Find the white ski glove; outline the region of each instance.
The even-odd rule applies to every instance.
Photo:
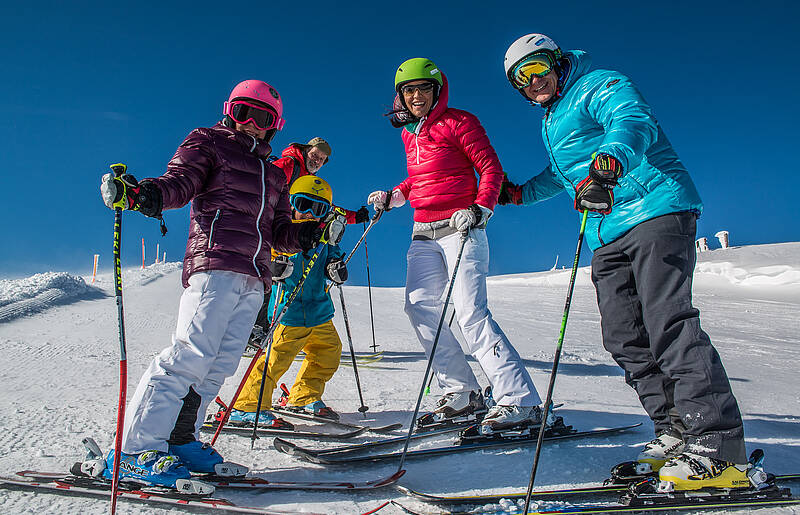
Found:
[[[454,229],[463,233],[468,231],[472,228],[477,226],[492,216],[493,211],[477,204],[472,204],[469,208],[458,210],[450,216],[449,226]]]
[[[276,256],[272,261],[270,265],[272,280],[276,282],[282,281],[292,275],[294,268],[294,264],[289,256],[281,254]]]
[[[333,210],[325,220],[327,227],[325,236],[328,244],[335,245],[340,242],[344,233],[346,224],[346,218],[334,210]]]
[[[405,204],[406,200],[402,192],[398,189],[394,189],[391,193],[391,197],[389,197],[389,192],[380,190],[372,192],[368,197],[367,203],[372,204],[375,211],[384,210],[388,211],[394,208],[399,207]],[[388,206],[387,203],[387,198],[388,200]]]

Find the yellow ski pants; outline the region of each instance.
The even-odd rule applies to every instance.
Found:
[[[272,393],[279,379],[290,367],[295,358],[301,350],[306,354],[290,392],[289,405],[303,406],[321,399],[327,381],[331,379],[340,364],[342,344],[332,320],[313,327],[293,327],[280,324],[276,328],[268,365],[262,400],[262,410],[271,408]],[[263,375],[265,358],[263,354],[251,372],[235,405],[235,409],[250,412],[256,411],[261,380]]]

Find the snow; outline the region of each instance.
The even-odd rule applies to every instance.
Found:
[[[115,424],[119,353],[117,315],[112,276],[102,275],[95,280],[49,271],[23,280],[0,280],[0,449],[0,475],[24,469],[63,471],[83,456],[81,438],[92,435],[104,449],[110,447]],[[745,421],[748,450],[764,448],[769,472],[798,473],[800,457],[800,396],[797,377],[800,294],[800,242],[713,250],[699,254],[694,283],[694,298],[705,328],[722,356]],[[541,489],[594,484],[604,478],[612,465],[635,456],[642,444],[652,438],[652,429],[633,391],[623,381],[622,373],[602,347],[597,306],[588,268],[579,270],[555,391],[555,402],[565,403],[558,413],[580,430],[641,422],[645,425],[628,433],[601,438],[550,443],[544,447],[535,485]],[[326,389],[325,400],[348,420],[375,424],[408,423],[427,362],[403,311],[402,288],[373,288],[378,349],[385,352],[382,360],[359,369],[366,404],[370,407],[365,420],[357,411],[359,404],[351,367],[341,367]],[[495,317],[517,347],[544,397],[559,330],[569,269],[489,278],[489,299]],[[169,343],[181,292],[179,263],[164,263],[125,271],[123,277],[130,394],[151,358]],[[532,447],[467,453],[409,462],[402,485],[434,493],[482,493],[524,490],[532,462]],[[224,434],[216,445],[226,458],[251,467],[254,473],[269,479],[324,480],[367,480],[392,473],[397,464],[355,465],[328,469],[294,460],[271,449],[271,438],[261,438],[251,452],[249,439]],[[218,491],[218,495],[244,505],[330,513],[358,513],[402,495],[389,488],[370,493],[260,492]],[[107,513],[107,501],[0,489],[0,513]],[[370,353],[371,335],[366,287],[344,288],[356,351]],[[118,507],[121,513],[182,513],[123,501]],[[221,396],[228,401],[248,363],[243,358],[238,374],[224,385]],[[800,508],[769,508],[759,513],[800,513]],[[282,380],[290,384],[300,364],[296,362]],[[336,324],[347,349],[343,323],[337,313]],[[334,443],[299,441],[308,446],[338,445]],[[475,361],[470,361],[479,379],[486,383]],[[436,398],[435,391],[423,402],[430,407]],[[381,513],[400,513],[396,507],[386,507]],[[421,504],[405,499],[405,503],[422,509]],[[441,441],[411,445],[430,446]]]

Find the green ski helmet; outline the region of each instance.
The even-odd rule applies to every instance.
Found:
[[[397,70],[395,77],[395,89],[398,93],[401,86],[406,83],[416,80],[426,80],[435,82],[440,88],[443,84],[442,74],[436,65],[430,59],[424,58],[412,58],[402,63]]]

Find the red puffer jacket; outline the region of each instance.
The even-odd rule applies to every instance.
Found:
[[[287,183],[290,187],[293,181],[302,176],[309,175],[301,148],[296,144],[292,144],[282,151],[282,157],[272,163],[283,170],[286,176]],[[346,216],[347,224],[354,224],[356,215],[354,211],[344,209]]]
[[[268,288],[271,282],[271,275],[269,271],[270,248],[291,253],[301,251],[297,237],[300,224],[292,224],[286,181],[282,171],[266,160],[271,150],[269,144],[218,123],[210,128],[199,128],[192,131],[178,148],[165,173],[157,178],[147,179],[158,186],[163,196],[163,210],[179,208],[191,202],[189,235],[185,254],[182,278],[184,286],[188,287],[188,278],[195,272],[213,270],[233,271],[261,278]]]
[[[407,156],[408,178],[397,186],[415,210],[414,220],[420,222],[432,222],[449,218],[455,211],[466,208],[474,203],[493,210],[496,205],[503,177],[503,171],[498,158],[479,120],[469,112],[447,107],[449,84],[443,74],[443,84],[437,103],[428,116],[418,123],[414,132],[409,132],[408,127],[414,128],[413,124],[404,127],[402,134]],[[476,177],[476,170],[481,180]]]

